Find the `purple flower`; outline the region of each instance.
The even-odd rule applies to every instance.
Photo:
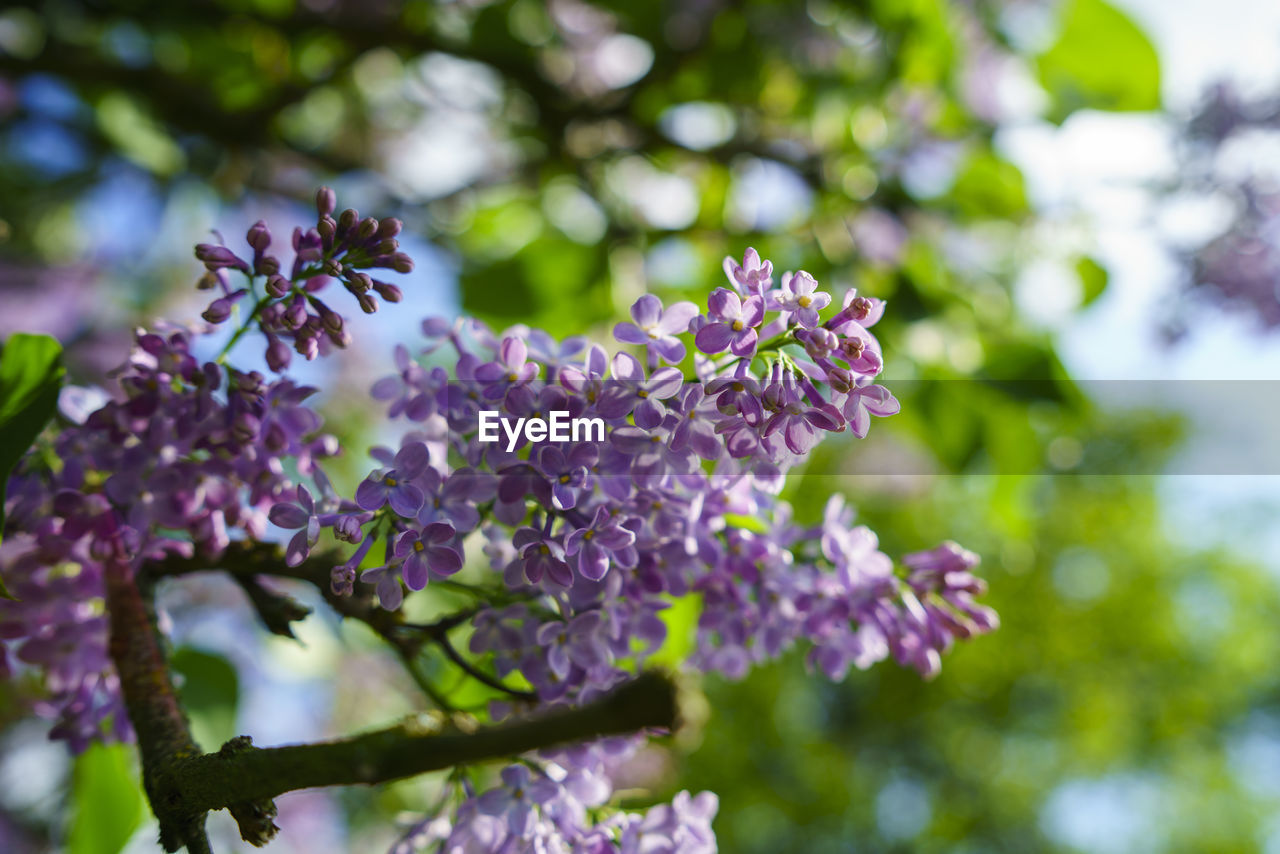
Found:
[[[557,677],[563,680],[568,676],[572,664],[586,670],[612,662],[613,655],[608,646],[601,611],[593,610],[578,615],[567,622],[549,622],[540,627],[537,634],[537,642],[546,651],[548,666]]]
[[[764,315],[764,298],[753,295],[743,301],[735,292],[722,288],[717,288],[708,299],[709,313],[715,321],[701,327],[694,338],[697,348],[707,354],[721,353],[728,348],[734,355],[745,356],[753,354],[759,337],[755,327],[760,325]]]
[[[451,546],[457,534],[451,525],[436,522],[428,525],[421,531],[406,531],[396,541],[394,548],[395,557],[404,560],[400,571],[409,590],[417,591],[425,588],[431,573],[441,576],[449,576],[460,570],[462,565],[461,555]]]
[[[516,531],[511,541],[519,551],[519,557],[509,565],[504,579],[509,586],[518,587],[525,583],[538,584],[544,576],[561,587],[572,587],[573,577],[567,563],[564,546],[556,539],[546,535],[534,528],[525,527]]]
[[[403,414],[411,421],[422,421],[435,411],[435,397],[428,381],[429,375],[422,367],[412,360],[408,350],[400,344],[396,346],[394,356],[398,373],[380,380],[374,384],[371,393],[376,400],[392,401],[387,414],[390,419]]]
[[[757,379],[751,375],[736,375],[716,378],[707,383],[704,391],[708,397],[714,396],[717,409],[724,415],[741,415],[747,424],[759,424],[763,419],[763,408],[761,402],[761,388]]]
[[[427,525],[437,522],[446,522],[459,533],[467,533],[479,526],[480,516],[473,498],[473,491],[477,484],[475,473],[469,469],[461,469],[448,476],[443,476],[433,467],[428,466],[418,480],[422,488],[424,499],[418,518],[420,524]]]
[[[704,404],[704,392],[702,386],[694,384],[686,387],[671,408],[671,413],[678,418],[678,423],[672,431],[669,442],[671,450],[678,451],[688,448],[705,460],[714,460],[720,457],[723,451],[723,446],[712,419],[715,410]]]
[[[483,394],[486,399],[495,400],[503,397],[510,388],[520,386],[533,380],[539,373],[538,365],[527,360],[528,352],[527,345],[521,338],[509,336],[503,339],[498,351],[496,360],[481,365],[475,369],[475,379],[486,384]]]
[[[374,584],[380,606],[386,610],[397,610],[403,602],[403,590],[401,586],[399,573],[396,567],[385,565],[364,570],[361,574],[361,580],[367,583]],[[337,581],[336,574],[334,580]]]
[[[802,327],[809,328],[817,326],[819,322],[819,312],[830,304],[831,298],[828,293],[817,291],[818,284],[812,276],[803,270],[793,274],[789,273],[783,276],[780,290],[773,292],[772,297],[774,309],[792,313]]]
[[[662,420],[666,408],[661,401],[671,398],[677,393],[683,383],[683,375],[676,368],[668,367],[660,368],[647,378],[641,364],[633,357],[626,353],[618,353],[613,359],[611,367],[611,380],[602,393],[596,409],[606,419],[619,419],[633,413],[635,423],[642,428],[656,427]]]
[[[685,356],[685,345],[674,334],[686,332],[691,319],[699,313],[697,307],[693,303],[685,301],[676,303],[664,310],[660,298],[646,293],[634,303],[630,311],[634,323],[625,322],[617,324],[614,329],[614,337],[620,342],[632,344],[645,345],[649,351],[669,363],[679,363]]]
[[[618,559],[620,564],[634,566],[636,560],[634,554],[635,533],[619,524],[606,507],[600,507],[591,522],[586,526],[573,530],[566,539],[565,551],[568,556],[577,556],[578,571],[586,578],[595,582],[602,579],[609,569],[611,559]]]
[[[505,820],[509,832],[517,838],[524,839],[532,832],[535,820],[535,807],[556,798],[560,792],[559,786],[545,776],[534,776],[526,765],[510,765],[503,769],[500,775],[505,786],[485,793],[477,800],[480,813]]]
[[[870,416],[887,417],[900,412],[900,404],[887,388],[878,384],[852,388],[843,402],[839,406],[853,433],[859,438],[865,438],[869,428]]]
[[[422,490],[409,482],[424,473],[429,465],[429,454],[425,443],[415,442],[403,447],[395,456],[393,469],[377,470],[357,488],[355,497],[357,505],[368,511],[376,510],[389,503],[392,509],[399,515],[406,518],[415,518],[423,505],[424,497]]]
[[[726,257],[723,262],[723,269],[732,287],[741,294],[763,296],[772,282],[772,262],[762,260],[754,248],[748,248],[744,254],[743,261],[740,265],[731,257]]]
[[[571,448],[568,454],[553,446],[544,446],[538,455],[537,468],[547,479],[550,489],[550,499],[553,507],[558,510],[568,510],[576,506],[579,493],[588,482],[590,467],[596,464],[599,454],[594,444],[578,443]]]
[[[687,446],[678,448],[673,446],[670,440],[671,434],[678,422],[675,416],[670,416],[660,425],[650,429],[635,427],[620,427],[612,431],[609,436],[612,447],[631,458],[631,478],[659,477],[669,473],[683,474],[692,470],[696,464],[693,452]]]
[[[291,539],[286,549],[286,565],[297,566],[305,559],[318,540],[320,523],[315,511],[315,506],[312,496],[305,486],[299,485],[297,489],[298,504],[276,503],[269,512],[270,521],[279,527],[287,529],[300,529]]]

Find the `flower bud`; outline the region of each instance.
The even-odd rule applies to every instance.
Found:
[[[232,267],[249,273],[249,265],[226,247],[212,244],[198,244],[195,248],[195,257],[206,265],[207,269],[211,271],[224,268]]]
[[[275,256],[269,255],[265,255],[255,263],[255,273],[259,275],[274,275],[279,273],[280,267],[280,262]]]
[[[388,217],[379,222],[376,236],[381,239],[393,238],[399,234],[402,229],[403,224],[399,219],[392,217]]]
[[[368,217],[360,221],[357,232],[358,239],[363,240],[367,240],[373,237],[377,233],[379,225],[378,220],[372,217]]]
[[[410,273],[414,268],[414,264],[411,258],[406,254],[402,252],[396,252],[391,258],[391,266],[396,272],[403,273]]]
[[[321,266],[324,272],[328,275],[335,277],[340,276],[344,268],[341,262],[334,258],[324,259],[324,261]]]
[[[318,339],[312,331],[308,329],[303,329],[295,338],[295,351],[304,357],[308,361],[314,360],[319,354],[319,343]]]
[[[358,517],[353,514],[343,514],[336,519],[333,526],[333,531],[336,538],[349,543],[359,542],[362,536],[362,528]]]
[[[357,299],[361,308],[366,314],[372,314],[376,312],[378,307],[377,299],[372,294],[366,293],[359,293]]]
[[[260,429],[260,423],[258,417],[246,412],[241,412],[232,420],[231,431],[233,438],[245,445],[257,439]]]
[[[218,275],[212,271],[206,271],[198,280],[196,286],[198,290],[209,290],[215,288],[220,282]]]
[[[323,241],[326,247],[331,246],[336,233],[337,225],[336,221],[332,217],[325,215],[317,224],[316,229]]]
[[[840,393],[847,393],[853,389],[856,385],[856,378],[850,371],[837,367],[827,368],[827,381],[833,390]]]
[[[345,283],[348,290],[355,294],[361,294],[367,292],[373,285],[373,281],[367,274],[359,272],[351,273]]]
[[[379,255],[390,255],[397,251],[399,246],[398,241],[393,238],[388,238],[379,242],[374,249],[374,254]]]
[[[336,196],[333,190],[328,187],[322,187],[317,191],[316,200],[316,206],[318,215],[322,218],[329,216],[336,209]]]
[[[324,303],[319,300],[314,300],[313,304],[325,328],[330,331],[335,332],[341,331],[344,325],[342,317],[331,309]]]
[[[403,294],[402,290],[398,287],[392,284],[374,280],[373,287],[385,300],[391,303],[398,303],[402,300]]]
[[[273,371],[279,373],[287,369],[291,362],[291,353],[289,347],[276,336],[268,336],[269,341],[265,356],[268,367]]]
[[[805,334],[803,341],[806,353],[815,360],[826,358],[839,344],[839,337],[829,330],[820,327],[810,330],[804,330]]]
[[[249,228],[246,237],[247,243],[258,253],[264,253],[269,246],[271,241],[271,236],[268,228],[263,220],[259,220]]]
[[[288,280],[279,275],[272,275],[268,279],[264,287],[267,294],[276,299],[282,298],[288,294],[292,286]]]
[[[300,329],[306,324],[307,316],[306,304],[305,300],[301,295],[297,295],[287,308],[282,317],[282,322],[287,328],[294,329]]]
[[[345,348],[351,343],[352,338],[348,332],[344,330],[327,330],[327,334],[330,341],[336,346],[340,348]]]
[[[345,209],[338,218],[338,230],[343,233],[347,232],[356,226],[359,221],[359,213],[354,209]]]
[[[214,324],[219,324],[224,322],[229,318],[233,303],[228,297],[220,297],[209,304],[201,316],[208,322]]]

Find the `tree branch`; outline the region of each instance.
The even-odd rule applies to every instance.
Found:
[[[204,815],[182,811],[168,794],[171,785],[170,772],[175,762],[190,759],[200,754],[173,686],[155,622],[153,604],[140,588],[128,561],[118,557],[107,561],[105,568],[106,600],[110,626],[109,651],[117,671],[127,712],[136,735],[141,759],[144,787],[160,826],[160,841],[165,850],[172,852],[184,845],[194,854],[210,851],[204,831]]]
[[[235,802],[268,800],[286,792],[312,787],[380,783],[465,764],[501,758],[567,743],[652,728],[673,729],[677,717],[675,687],[666,676],[649,672],[584,707],[558,710],[538,717],[480,729],[472,733],[426,733],[421,725],[406,724],[336,741],[261,749],[239,742],[219,752],[177,762],[167,796],[192,815],[229,806]]]

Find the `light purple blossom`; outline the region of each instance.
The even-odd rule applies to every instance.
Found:
[[[699,329],[695,337],[696,346],[704,353],[714,354],[730,350],[734,355],[747,356],[754,352],[758,339],[757,328],[763,319],[765,308],[764,297],[753,295],[744,300],[728,289],[717,288],[708,300],[709,314],[713,321]]]
[[[410,482],[426,472],[429,466],[429,453],[425,444],[418,442],[407,445],[396,454],[393,468],[373,472],[357,489],[355,497],[356,503],[364,510],[375,511],[387,503],[400,517],[415,518],[424,503],[424,495],[419,487]]]
[[[772,283],[772,263],[766,260],[762,260],[754,248],[749,248],[745,251],[742,263],[738,263],[731,257],[726,257],[723,262],[723,269],[732,287],[744,296],[763,296]]]
[[[614,336],[619,342],[646,346],[650,352],[668,363],[678,363],[685,357],[685,344],[675,335],[687,331],[690,320],[700,312],[692,302],[678,302],[664,309],[658,297],[645,293],[632,306],[630,312],[634,322],[619,323],[614,328]]]
[[[818,284],[811,275],[802,271],[793,274],[789,273],[784,275],[781,282],[781,289],[772,293],[771,298],[776,309],[791,313],[802,327],[809,328],[817,326],[819,322],[819,312],[830,304],[831,298],[829,294],[817,290]]]

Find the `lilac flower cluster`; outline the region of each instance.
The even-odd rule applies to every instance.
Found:
[[[642,739],[616,738],[541,756],[541,761],[508,765],[499,775],[499,785],[478,795],[467,780],[455,788],[456,803],[448,813],[430,816],[412,827],[390,854],[412,854],[417,851],[440,850],[447,852],[561,852],[565,854],[713,854],[717,849],[711,823],[719,806],[715,794],[679,792],[670,803],[657,804],[644,812],[610,811],[595,820],[614,792],[610,776],[633,756]]]
[[[705,313],[687,301],[665,306],[653,294],[641,297],[614,337],[643,351],[611,353],[578,337],[558,342],[540,331],[517,326],[499,333],[474,320],[424,322],[428,342],[417,358],[398,346],[395,372],[372,389],[408,427],[398,447],[374,450],[380,464],[354,492],[358,509],[333,521],[335,536],[359,544],[349,560],[332,571],[336,591],[350,590],[357,576],[376,584],[383,607],[399,608],[405,593],[458,573],[475,547],[506,590],[474,619],[469,651],[492,664],[498,678],[521,677],[544,703],[575,703],[595,697],[622,682],[668,639],[664,612],[673,598],[694,597],[700,608],[690,665],[739,679],[755,664],[803,644],[810,664],[832,679],[889,657],[933,677],[952,642],[994,629],[997,616],[974,600],[984,586],[971,572],[977,557],[953,544],[904,557],[902,574],[837,495],[819,525],[800,525],[777,495],[784,475],[827,433],[866,435],[871,415],[891,416],[899,407],[891,392],[874,382],[882,367],[879,344],[869,329],[883,314],[883,302],[851,293],[823,320],[833,300],[808,273],[785,274],[774,289],[772,266],[749,250],[741,263],[726,261],[729,287],[712,292]],[[560,773],[536,762],[507,769],[502,787],[464,801],[451,822],[423,824],[449,841],[444,850],[631,850],[628,834],[695,825],[696,800],[665,808],[680,813],[618,818],[584,832],[578,818],[583,801],[555,775],[581,773],[581,762]],[[508,420],[543,418],[556,411],[605,422],[604,440],[485,442],[479,434],[482,409]],[[699,851],[712,844],[696,834],[686,842],[637,842],[644,850]],[[301,530],[306,506],[281,504],[273,512]],[[386,559],[371,567],[366,559],[379,539]]]
[[[305,404],[316,391],[284,377],[270,378],[197,357],[201,339],[214,330],[165,325],[137,332],[129,360],[113,374],[115,394],[93,412],[77,411],[66,393],[61,413],[67,424],[23,459],[9,484],[5,541],[0,549],[0,571],[18,601],[0,600],[0,676],[13,669],[9,659],[43,670],[46,693],[37,710],[56,721],[52,733],[77,751],[107,735],[126,737],[131,731],[120,701],[118,682],[107,653],[107,624],[103,604],[105,563],[122,556],[132,567],[169,554],[218,556],[234,538],[261,540],[268,531],[268,511],[284,500],[296,502],[300,512],[273,515],[270,521],[303,529],[288,550],[293,562],[338,515],[321,511],[341,506],[316,462],[339,452],[337,440],[321,431],[321,418]],[[224,287],[226,269],[268,276],[268,292],[279,279],[296,298],[323,307],[313,295],[325,282],[310,266],[338,258],[351,265],[410,265],[389,243],[370,243],[369,223],[350,223],[351,211],[330,228],[324,219],[333,206],[332,192],[320,191],[321,225],[293,238],[298,254],[290,280],[280,277],[278,261],[265,253],[271,240],[261,223],[248,231],[254,261],[242,261],[222,246],[197,249],[215,281]],[[262,298],[240,331],[258,323],[269,340],[268,361],[281,370],[289,359],[271,355],[283,333],[273,325],[273,309],[284,303]],[[320,503],[286,476],[286,464],[320,484]],[[310,320],[290,329],[296,343],[315,339]],[[225,321],[228,309],[216,301],[205,314],[209,321]],[[328,341],[339,344],[344,326],[327,320]],[[372,233],[395,234],[399,223],[384,219]]]
[[[317,227],[294,232],[295,261],[286,279],[261,223],[249,230],[250,261],[221,246],[200,246],[209,286],[223,289],[204,316],[215,325],[229,318],[231,304],[253,292],[253,307],[219,358],[203,362],[194,355],[199,331],[175,326],[140,333],[112,400],[44,442],[22,462],[9,489],[12,535],[0,555],[0,570],[22,603],[0,602],[0,666],[8,670],[7,650],[44,671],[57,733],[79,749],[110,725],[120,737],[128,732],[106,651],[102,577],[108,561],[139,565],[170,554],[218,556],[233,539],[265,540],[269,523],[286,532],[285,562],[296,567],[326,535],[355,548],[330,575],[336,593],[350,594],[358,578],[373,585],[384,609],[399,610],[406,595],[465,572],[465,586],[484,601],[471,619],[471,675],[492,668],[490,681],[519,677],[542,705],[589,701],[627,678],[667,641],[670,602],[687,596],[699,608],[689,664],[738,679],[754,664],[801,646],[811,665],[832,679],[889,657],[932,677],[951,643],[995,628],[996,615],[978,602],[977,557],[952,543],[904,557],[901,572],[837,495],[818,524],[801,525],[778,495],[786,475],[829,432],[866,436],[871,416],[894,415],[899,403],[876,379],[884,364],[872,328],[885,304],[852,292],[837,302],[806,272],[785,273],[774,288],[772,264],[749,249],[741,263],[726,258],[727,285],[709,295],[706,309],[645,294],[615,331],[620,351],[519,326],[496,333],[477,321],[424,321],[425,347],[395,349],[396,373],[375,383],[372,394],[405,429],[396,447],[373,449],[378,465],[348,499],[337,496],[318,463],[339,450],[305,402],[315,390],[224,365],[230,347],[254,325],[265,335],[272,370],[288,367],[287,339],[308,359],[348,342],[347,326],[315,294],[337,277],[367,311],[399,292],[360,271],[375,266],[408,269],[393,240],[400,224],[345,212],[334,221],[332,193],[320,191]],[[644,737],[600,741],[521,760],[501,773],[502,785],[478,794],[464,784],[453,812],[418,826],[406,844],[432,839],[449,851],[714,852],[714,795],[680,796],[643,814],[604,810],[616,768]],[[481,412],[520,424],[565,414],[605,426],[602,436],[568,439],[512,433],[510,443],[486,441],[480,432]],[[224,276],[233,269],[248,276],[248,287],[232,292]],[[317,492],[290,479],[289,471],[311,479]],[[515,710],[495,701],[495,718]]]
[[[320,188],[316,200],[318,223],[310,229],[295,228],[292,237],[293,262],[286,277],[279,258],[268,253],[273,239],[263,220],[250,227],[245,239],[252,250],[251,261],[237,255],[223,244],[198,244],[194,255],[207,269],[198,286],[220,292],[201,315],[210,323],[219,325],[231,317],[233,308],[244,298],[252,296],[251,322],[255,322],[267,341],[266,360],[272,371],[285,371],[291,360],[290,346],[308,360],[351,343],[344,318],[316,295],[337,278],[366,314],[378,311],[378,297],[395,304],[403,298],[398,286],[373,278],[364,270],[382,268],[405,274],[413,269],[412,259],[398,248],[397,236],[403,226],[397,218],[361,218],[355,209],[344,209],[335,220],[336,198],[331,188]],[[244,274],[246,286],[233,289],[227,277],[232,270]],[[263,294],[257,294],[256,281],[263,277]]]
[[[833,302],[805,272],[788,274],[772,289],[772,265],[749,249],[742,263],[725,262],[730,287],[715,290],[704,313],[686,301],[665,307],[652,294],[641,297],[614,336],[644,349],[643,358],[519,327],[497,334],[475,321],[425,323],[429,355],[445,344],[454,351],[453,369],[425,366],[397,348],[398,373],[375,384],[374,396],[390,402],[390,415],[412,423],[398,450],[378,449],[383,465],[361,484],[354,497],[363,514],[342,516],[338,537],[360,543],[352,559],[333,571],[336,589],[348,590],[376,539],[387,540],[386,562],[363,570],[386,607],[463,567],[468,540],[481,533],[488,563],[518,601],[478,614],[470,650],[493,658],[500,677],[518,671],[545,702],[571,701],[607,690],[663,643],[667,629],[661,614],[672,597],[694,595],[702,605],[693,664],[740,678],[754,662],[774,657],[805,641],[812,662],[833,678],[891,655],[931,677],[952,640],[993,628],[995,616],[970,598],[982,584],[971,575],[946,571],[904,580],[836,497],[821,526],[795,525],[788,505],[775,499],[781,476],[829,432],[866,434],[871,415],[889,416],[899,408],[890,391],[872,381],[882,368],[879,344],[868,330],[883,314],[883,302],[850,294],[824,323],[819,314]],[[561,411],[606,422],[610,431],[604,441],[522,442],[514,449],[479,440],[478,413],[484,408],[512,420]],[[276,512],[301,519],[305,508],[281,505]],[[691,378],[676,365],[693,362]]]

